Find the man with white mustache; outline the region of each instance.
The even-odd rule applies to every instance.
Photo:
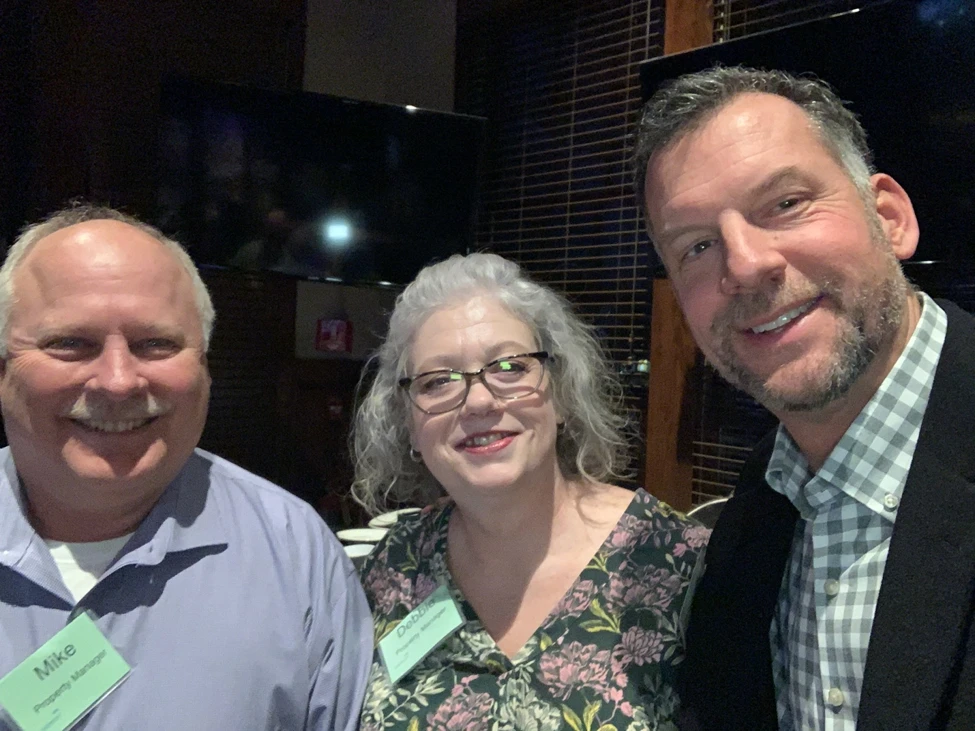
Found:
[[[96,422],[103,431],[126,432],[139,428],[151,420],[169,413],[172,407],[167,403],[162,402],[151,394],[145,394],[118,407],[113,407],[107,404],[100,404],[87,394],[82,392],[64,415],[68,419],[85,422]]]
[[[754,397],[780,419],[780,426],[754,450],[712,534],[690,616],[681,686],[684,729],[761,729],[970,729],[975,727],[975,568],[975,320],[951,303],[933,300],[907,283],[899,263],[914,254],[920,231],[908,194],[891,176],[873,171],[864,130],[827,85],[811,79],[738,67],[715,68],[682,77],[661,87],[645,105],[636,140],[635,178],[638,200],[691,332],[706,357],[728,381]]]
[[[206,355],[215,316],[208,292],[184,249],[153,228],[107,207],[74,206],[24,230],[0,270],[0,405],[10,447],[0,450],[0,707],[0,727],[120,729],[355,729],[372,656],[372,619],[353,567],[329,529],[307,504],[264,480],[197,447],[206,418],[210,385]],[[117,678],[106,669],[117,655],[121,658]],[[16,715],[26,695],[28,724]]]

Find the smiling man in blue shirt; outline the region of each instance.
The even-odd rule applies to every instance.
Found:
[[[369,609],[352,567],[334,537],[309,506],[270,483],[196,447],[206,420],[210,381],[205,356],[215,313],[206,290],[186,252],[154,229],[110,209],[75,206],[27,229],[13,246],[0,273],[0,403],[10,447],[0,451],[0,678],[8,673],[84,611],[132,669],[130,675],[83,719],[78,729],[351,729],[355,729],[373,651]]]

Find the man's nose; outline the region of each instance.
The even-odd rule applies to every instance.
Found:
[[[93,363],[94,371],[88,383],[88,387],[116,399],[122,400],[145,388],[147,383],[140,371],[140,361],[132,352],[124,340],[114,339],[106,342],[100,354]]]
[[[779,249],[778,235],[751,223],[737,211],[732,211],[722,215],[719,223],[725,258],[724,264],[725,270],[721,283],[722,290],[727,294],[758,290],[770,283],[783,280],[785,276],[786,261]]]

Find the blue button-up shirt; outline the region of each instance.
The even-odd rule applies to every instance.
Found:
[[[132,668],[131,676],[76,727],[109,731],[356,729],[372,655],[372,624],[369,609],[352,565],[327,527],[308,505],[275,486],[216,456],[197,450],[93,588],[76,606],[46,545],[28,522],[10,449],[0,450],[0,675],[7,673],[84,610],[93,615],[100,630]]]

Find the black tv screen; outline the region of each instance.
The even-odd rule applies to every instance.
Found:
[[[970,268],[975,261],[975,0],[896,0],[891,2],[867,4],[859,10],[645,62],[640,68],[643,98],[647,99],[662,81],[717,64],[781,69],[797,73],[812,73],[830,83],[862,119],[878,170],[889,173],[903,185],[911,197],[920,221],[921,240],[913,262],[934,261]]]
[[[198,264],[275,271],[300,277],[347,282],[406,284],[427,262],[468,250],[473,236],[479,164],[486,122],[481,118],[359,101],[305,92],[282,92],[180,79],[165,83],[162,94],[156,210],[156,224],[185,244]]]

